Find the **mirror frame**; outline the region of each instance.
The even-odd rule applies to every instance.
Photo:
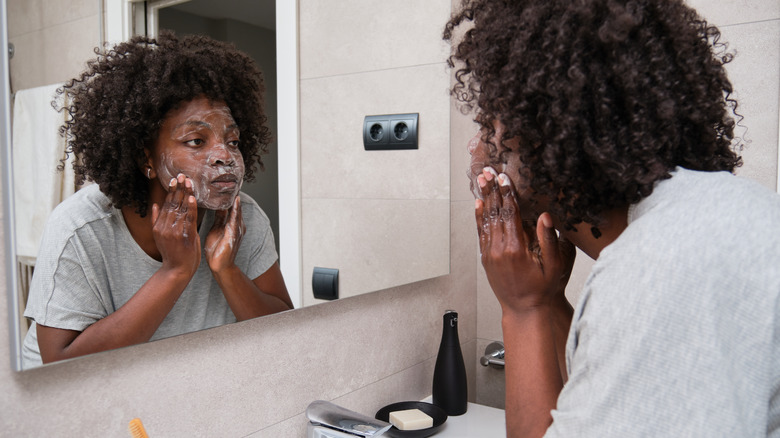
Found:
[[[301,231],[300,150],[299,140],[300,130],[298,16],[298,1],[276,0],[277,111],[278,179],[279,219],[280,267],[295,310],[301,308],[303,303],[303,279],[301,251]],[[289,202],[282,202],[285,198]]]
[[[0,88],[0,126],[2,126],[0,144],[2,151],[2,191],[4,255],[8,321],[10,364],[13,371],[22,371],[20,318],[19,313],[20,303],[17,291],[18,279],[15,260],[16,248],[14,213],[11,134],[10,107],[10,90],[8,86],[10,82],[9,57],[9,42],[8,37],[6,0],[0,0],[0,47],[2,51],[0,58],[0,73],[3,79],[3,84]]]

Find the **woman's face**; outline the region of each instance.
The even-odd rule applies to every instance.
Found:
[[[150,163],[163,187],[168,187],[171,179],[181,173],[192,179],[194,195],[200,208],[222,210],[230,208],[242,185],[245,169],[242,155],[238,147],[239,141],[239,130],[231,114],[230,110],[224,102],[212,101],[205,97],[198,97],[169,112],[164,119],[153,149]]]

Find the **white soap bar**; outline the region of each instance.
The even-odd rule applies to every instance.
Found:
[[[389,415],[389,422],[397,428],[401,430],[417,430],[433,427],[433,418],[418,409],[407,409],[409,410],[404,410],[392,412]]]

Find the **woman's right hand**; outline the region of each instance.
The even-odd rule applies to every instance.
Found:
[[[504,311],[519,312],[550,303],[561,296],[570,275],[576,250],[570,242],[558,238],[549,213],[541,213],[535,227],[523,222],[516,192],[510,179],[502,173],[500,179],[492,169],[487,169],[477,177],[482,199],[476,201],[476,217],[482,262],[490,284]]]
[[[194,275],[200,263],[201,255],[200,238],[197,231],[197,217],[198,213],[196,197],[194,196],[191,179],[180,173],[176,178],[171,179],[165,201],[161,207],[153,203],[152,210],[153,236],[162,258],[163,269],[180,272],[190,278]]]

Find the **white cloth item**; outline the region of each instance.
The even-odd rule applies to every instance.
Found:
[[[69,157],[62,172],[56,169],[65,155],[66,140],[59,133],[59,127],[65,122],[66,112],[57,112],[51,105],[56,96],[56,89],[63,84],[54,84],[18,91],[15,96],[12,136],[13,150],[14,198],[17,252],[19,256],[36,257],[45,223],[51,211],[61,202],[75,192],[75,175],[72,167],[73,157]]]

